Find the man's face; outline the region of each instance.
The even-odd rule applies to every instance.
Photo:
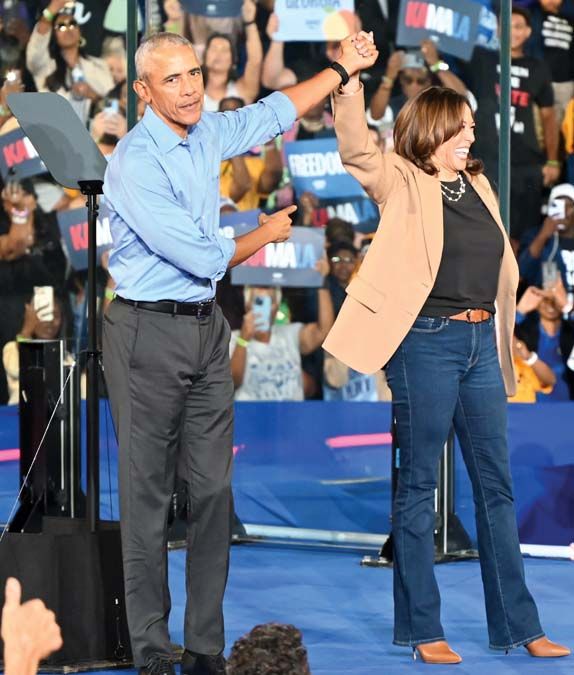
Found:
[[[331,273],[343,287],[348,284],[355,269],[357,259],[355,254],[351,251],[343,249],[332,256],[329,261]]]
[[[411,99],[423,90],[429,87],[431,83],[430,75],[426,69],[416,68],[405,68],[400,73],[399,79],[403,92],[407,99]]]
[[[516,14],[512,14],[511,29],[511,49],[515,50],[521,48],[531,35],[531,29],[523,16]]]
[[[154,111],[166,124],[182,137],[187,135],[189,127],[197,123],[201,117],[204,89],[201,69],[193,48],[185,45],[170,45],[157,49],[148,55],[145,65],[145,74],[143,78],[134,82],[135,91],[141,99],[151,106]]]

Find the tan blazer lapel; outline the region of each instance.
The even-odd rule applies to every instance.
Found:
[[[436,279],[442,256],[444,235],[443,224],[443,210],[440,183],[436,177],[427,174],[419,169],[416,173],[416,183],[420,200],[420,207],[418,215],[423,232],[432,280]]]

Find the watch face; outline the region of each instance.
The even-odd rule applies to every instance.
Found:
[[[438,69],[442,71],[446,71],[449,70],[449,66],[447,62],[441,61],[438,65]]]

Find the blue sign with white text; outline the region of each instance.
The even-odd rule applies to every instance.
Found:
[[[476,42],[482,7],[479,3],[468,0],[436,0],[432,2],[425,0],[401,0],[398,23],[396,43],[401,46],[419,46],[423,40],[430,39],[434,41],[440,51],[460,58],[469,62]]]
[[[365,197],[365,192],[357,180],[346,171],[342,163],[338,150],[337,141],[335,137],[328,138],[303,141],[288,142],[284,145],[289,171],[294,189],[298,197],[305,192],[311,192],[321,199],[327,199],[349,197]]]
[[[324,254],[324,230],[304,227],[293,227],[289,241],[268,244],[240,265],[233,268],[231,274],[231,283],[237,285],[299,287],[322,287],[324,278],[316,268],[316,264]],[[258,210],[222,215],[220,221],[220,233],[229,238],[233,238],[245,234],[258,226]]]

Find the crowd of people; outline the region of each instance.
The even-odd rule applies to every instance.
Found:
[[[565,401],[574,397],[574,370],[572,308],[574,293],[574,5],[572,0],[532,0],[515,3],[512,14],[511,209],[510,233],[522,277],[514,351],[520,385],[515,401]],[[299,193],[294,189],[285,155],[285,142],[335,137],[329,100],[312,109],[280,138],[220,164],[221,215],[258,208],[269,212],[296,203],[295,225],[325,230],[325,258],[319,262],[323,288],[256,288],[233,286],[228,274],[218,286],[217,298],[232,329],[230,353],[237,400],[296,400],[311,399],[365,401],[389,400],[384,372],[370,377],[352,370],[323,352],[321,345],[341,307],[345,291],[370,243],[372,226],[340,219],[337,209],[309,191]],[[119,3],[108,0],[0,0],[0,138],[19,128],[7,104],[8,94],[20,91],[52,91],[66,97],[104,154],[109,157],[128,130],[126,115],[128,94],[125,19]],[[82,195],[59,186],[45,172],[21,179],[15,166],[4,177],[0,210],[0,304],[4,319],[0,327],[0,403],[18,402],[17,340],[39,337],[66,338],[70,354],[77,356],[86,345],[86,270],[73,268],[57,222],[60,213],[85,206]],[[315,73],[336,57],[337,43],[282,42],[275,39],[279,25],[273,0],[245,0],[237,18],[208,18],[188,13],[178,0],[155,1],[154,29],[183,34],[191,40],[201,61],[205,86],[204,111],[227,111],[250,104],[269,91],[283,89]],[[394,48],[399,2],[357,2],[354,29],[366,26],[373,31],[381,53],[377,64],[362,74],[370,133],[384,153],[393,150],[392,125],[404,103],[432,84],[449,87],[467,96],[475,113],[477,141],[472,153],[483,161],[492,184],[497,186],[497,146],[499,53],[495,30],[475,48],[470,63],[440,53],[432,40],[424,40],[418,48]],[[53,287],[57,317],[45,326],[35,312],[34,287]],[[100,312],[113,297],[114,286],[104,254],[99,271]],[[482,0],[483,10],[492,20],[498,9],[496,1]],[[139,101],[137,114],[142,117],[145,106]],[[140,28],[146,25],[141,7]]]

